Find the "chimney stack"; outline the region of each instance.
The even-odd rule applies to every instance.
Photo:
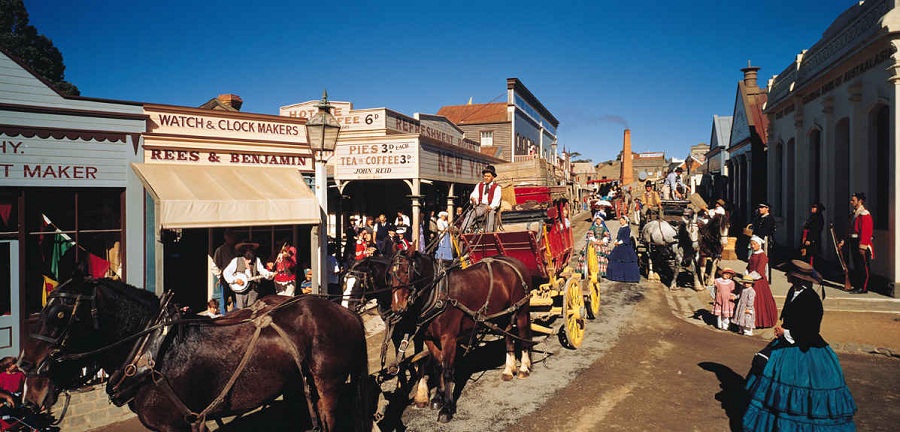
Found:
[[[237,95],[233,94],[220,94],[217,98],[221,104],[231,107],[238,111],[240,111],[243,102],[241,97]]]
[[[634,181],[633,172],[633,155],[631,147],[630,129],[625,129],[624,133],[623,152],[621,166],[621,176],[620,174],[621,184],[623,187],[629,185]]]
[[[748,60],[748,67],[740,69],[744,74],[744,83],[747,88],[758,88],[757,80],[758,70],[760,70],[760,67],[756,67],[751,65]]]

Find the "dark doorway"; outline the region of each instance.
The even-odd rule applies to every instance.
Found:
[[[207,266],[208,229],[185,229],[183,230],[163,230],[164,265],[163,290],[173,291],[175,302],[181,305],[190,307],[195,311],[203,311],[207,300],[208,264]]]

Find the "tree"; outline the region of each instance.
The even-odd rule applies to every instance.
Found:
[[[29,19],[27,11],[22,0],[0,0],[0,47],[26,64],[36,73],[51,83],[60,93],[78,96],[80,92],[77,87],[64,79],[65,68],[62,55],[49,38],[39,34],[36,28],[29,24]]]

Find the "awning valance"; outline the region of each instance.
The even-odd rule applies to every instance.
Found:
[[[315,196],[305,183],[300,172],[295,168],[161,164],[145,164],[131,163],[132,167],[156,203],[158,223],[162,228],[188,228],[312,224],[319,224],[319,207]]]

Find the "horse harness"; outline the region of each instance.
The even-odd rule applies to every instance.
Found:
[[[155,349],[151,347],[150,338],[155,331],[162,329],[161,337],[165,337],[172,325],[194,322],[206,322],[206,320],[174,319],[169,307],[172,295],[169,291],[160,299],[160,311],[155,321],[148,323],[146,329],[124,339],[90,352],[61,355],[57,354],[64,347],[68,337],[68,326],[60,336],[55,339],[40,335],[32,335],[33,338],[51,343],[55,347],[48,358],[58,361],[81,358],[96,354],[133,339],[140,338],[131,354],[131,360],[127,361],[123,367],[123,377],[112,387],[117,390],[124,384],[126,379],[139,379],[148,372],[154,385],[172,401],[192,430],[206,430],[206,416],[223,402],[250,360],[263,329],[270,327],[285,341],[289,351],[303,377],[304,390],[308,401],[314,401],[308,375],[298,349],[284,330],[272,320],[272,313],[298,301],[303,297],[294,297],[265,310],[267,305],[262,302],[256,302],[248,308],[253,312],[250,317],[227,325],[237,325],[252,322],[256,327],[245,352],[228,381],[216,397],[200,412],[193,411],[178,397],[165,374],[157,369],[158,363],[153,359],[158,353],[161,344],[157,344]],[[75,298],[70,324],[74,321],[78,306],[85,300],[91,301],[91,314],[94,319],[95,328],[99,327],[96,299],[96,286],[92,295],[74,294],[56,292],[52,297]],[[321,419],[315,403],[310,403],[314,411],[311,416],[314,431],[320,429]],[[39,366],[37,373],[45,366],[46,361]]]
[[[449,305],[459,310],[472,319],[478,325],[482,325],[497,333],[517,340],[524,343],[535,344],[533,340],[526,340],[510,332],[512,321],[505,330],[491,320],[513,314],[529,302],[532,295],[521,272],[509,262],[491,257],[486,257],[480,261],[487,266],[489,277],[489,283],[488,292],[484,304],[476,310],[471,309],[457,299],[449,296],[449,284],[447,277],[457,266],[445,270],[435,262],[435,266],[438,276],[421,290],[430,292],[429,300],[418,318],[415,331],[411,334],[405,334],[398,350],[401,354],[388,371],[396,372],[400,369],[396,366],[404,360],[406,347],[410,338],[414,338],[425,327],[447,310],[445,306]],[[490,266],[496,261],[503,264],[514,270],[526,293],[519,301],[500,311],[492,314],[486,314],[490,305],[490,299],[494,288],[493,273]],[[415,281],[404,284],[413,288],[409,296],[408,302],[412,303],[416,300],[420,290],[415,290],[415,283],[420,281]],[[382,350],[382,367],[384,364],[384,358],[389,336],[394,329],[388,328]],[[478,331],[473,331],[470,337],[470,342],[467,346],[464,355],[468,353],[474,345],[474,339]],[[420,276],[418,269],[408,260],[415,273]],[[399,262],[395,262],[392,273],[396,273]]]

